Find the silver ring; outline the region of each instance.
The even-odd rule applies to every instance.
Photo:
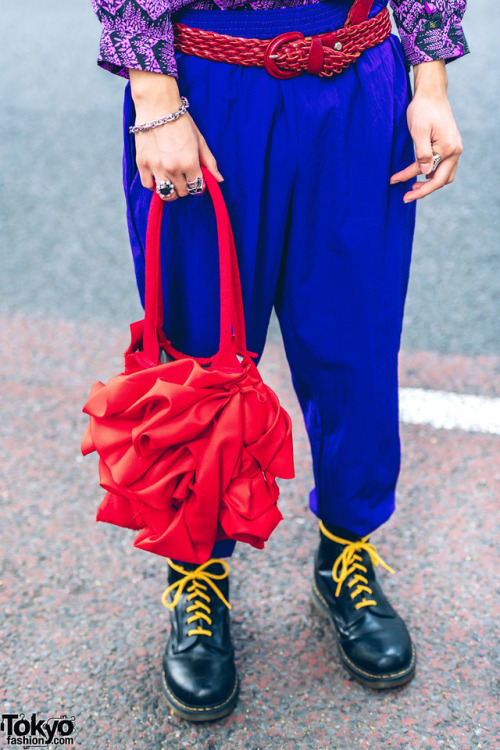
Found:
[[[187,180],[186,185],[189,195],[196,195],[202,193],[205,188],[205,184],[202,176],[196,178],[193,180]]]
[[[438,153],[433,152],[433,163],[432,170],[430,171],[434,171],[442,160],[442,159],[441,155],[437,154]]]
[[[163,198],[168,198],[175,192],[175,188],[174,183],[167,179],[167,180],[159,182],[156,186],[156,191],[159,196]]]

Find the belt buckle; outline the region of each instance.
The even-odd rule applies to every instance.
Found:
[[[299,76],[304,71],[289,71],[279,68],[276,62],[278,56],[277,52],[280,47],[287,42],[305,38],[302,32],[296,31],[282,33],[272,39],[267,46],[264,55],[264,66],[269,74],[278,79],[288,79]]]

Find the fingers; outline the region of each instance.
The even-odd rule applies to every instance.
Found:
[[[225,179],[219,171],[216,160],[209,148],[203,136],[198,131],[199,143],[199,159],[201,164],[211,172],[218,182],[221,182]]]
[[[170,182],[174,185],[174,190],[170,195],[166,196],[159,193],[161,199],[170,202],[175,200],[180,197],[185,197],[190,195],[187,188],[187,181],[193,181],[197,178],[203,178],[199,162],[193,159],[191,163],[184,167],[185,171],[181,171],[181,168],[173,169],[166,171],[160,164],[151,169],[144,164],[138,164],[142,185],[148,189],[153,190],[159,185],[164,182]]]
[[[175,189],[176,197],[185,197],[189,194],[187,190],[186,182],[186,178],[184,174],[179,167],[176,169],[169,172],[169,178],[174,185]]]
[[[170,175],[164,175],[161,179],[159,178],[155,179],[156,184],[159,188],[166,187],[163,183],[170,183],[174,188],[169,195],[164,195],[157,190],[159,196],[163,201],[168,202],[172,202],[178,198],[177,192],[175,188],[175,184]]]
[[[150,190],[154,190],[155,186],[155,182],[153,174],[147,162],[143,161],[139,158],[137,158],[137,165],[141,180],[141,184],[146,188]]]
[[[422,198],[447,184],[453,182],[458,166],[459,158],[463,150],[461,142],[457,145],[452,145],[436,146],[431,143],[431,149],[434,145],[433,153],[440,153],[442,159],[435,169],[430,171],[425,174],[425,181],[419,181],[414,183],[411,190],[402,197],[405,203]],[[421,174],[420,168],[420,162],[417,161],[409,166],[391,176],[389,183],[393,184],[404,181]]]
[[[162,177],[155,180],[158,185],[162,182],[170,181],[174,187],[174,191],[168,196],[159,195],[162,199],[170,202],[177,199],[191,195],[197,195],[194,193],[189,193],[187,184],[188,180],[193,182],[199,177],[203,182],[203,175],[199,163],[193,163],[185,167],[185,172],[176,171],[165,174],[164,172]]]
[[[390,178],[390,184],[394,184],[400,182],[406,181],[422,173],[418,165],[418,162],[415,162],[410,165],[404,169],[394,174]]]
[[[175,188],[175,183],[170,174],[168,174],[158,166],[153,170],[149,165],[149,161],[139,155],[136,158],[137,165],[141,180],[141,184],[146,188],[152,191],[156,189],[156,186],[163,182],[171,181]],[[175,191],[167,197],[159,193],[161,199],[165,201],[170,201],[174,200],[178,197]]]
[[[450,184],[453,180],[457,169],[458,163],[456,160],[449,158],[442,161],[426,181],[418,182],[414,183],[411,190],[403,196],[403,201],[407,203],[426,196],[447,184]]]
[[[433,162],[433,153],[430,130],[428,129],[421,129],[416,131],[413,135],[417,164],[419,169],[422,174],[427,174],[432,170]]]
[[[391,176],[390,180],[390,184],[405,181],[421,174],[427,174],[431,173],[433,165],[433,149],[430,137],[430,133],[426,130],[420,130],[414,137],[414,141],[416,157],[416,161],[404,169]]]
[[[186,182],[193,182],[197,180],[201,180],[203,187],[203,191],[205,188],[205,182],[201,168],[199,163],[190,166],[186,168],[185,174],[185,178]],[[197,195],[194,192],[193,195]]]
[[[457,161],[452,171],[447,184],[451,184],[452,181],[453,183],[458,167],[458,161]]]
[[[224,179],[218,168],[217,163],[204,138],[190,117],[187,116],[175,122],[171,128],[163,127],[136,135],[136,160],[141,179],[142,185],[152,191],[163,182],[170,182],[174,189],[169,195],[159,194],[162,199],[168,202],[199,193],[189,192],[187,182],[203,181],[202,165],[208,169],[219,183]]]
[[[186,170],[182,172],[179,170],[175,171],[171,171],[160,179],[156,180],[157,184],[162,181],[169,180],[174,186],[174,191],[169,197],[160,196],[162,199],[170,201],[185,197],[191,195],[197,195],[194,193],[189,193],[187,183],[189,181],[194,181],[199,177],[204,183],[200,164],[194,161],[183,168]]]

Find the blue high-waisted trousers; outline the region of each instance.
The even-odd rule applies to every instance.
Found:
[[[413,182],[389,185],[389,176],[416,160],[405,111],[411,99],[410,81],[399,38],[392,34],[385,42],[367,51],[345,71],[328,79],[306,73],[288,80],[276,80],[264,68],[236,66],[177,53],[179,92],[188,98],[193,119],[205,137],[225,179],[221,186],[233,227],[240,266],[249,351],[262,353],[272,309],[276,310],[295,387],[311,443],[315,484],[309,507],[322,520],[365,536],[389,518],[395,506],[395,489],[400,466],[397,365],[415,219],[415,202],[404,203],[402,198]],[[218,257],[214,210],[207,190],[200,196],[188,196],[167,204],[164,211],[162,251],[166,335],[177,349],[195,356],[207,356],[217,351],[219,330]],[[300,30],[306,35],[332,30],[344,24],[351,2],[335,0],[296,8],[241,11],[178,11],[173,18],[188,25],[244,37],[271,38],[285,31]],[[130,234],[139,291],[143,298],[145,232],[151,192],[142,187],[135,162],[134,137],[127,132],[135,117],[127,86],[124,111],[125,139],[124,178]],[[371,16],[386,6],[386,0],[375,0]],[[229,552],[218,542],[214,556]]]

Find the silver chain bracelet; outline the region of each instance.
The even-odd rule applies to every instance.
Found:
[[[152,129],[178,119],[182,115],[186,113],[189,106],[189,103],[186,97],[181,96],[181,100],[182,104],[180,108],[164,117],[138,125],[130,126],[129,131],[130,134],[134,134],[140,132],[146,132]]]

